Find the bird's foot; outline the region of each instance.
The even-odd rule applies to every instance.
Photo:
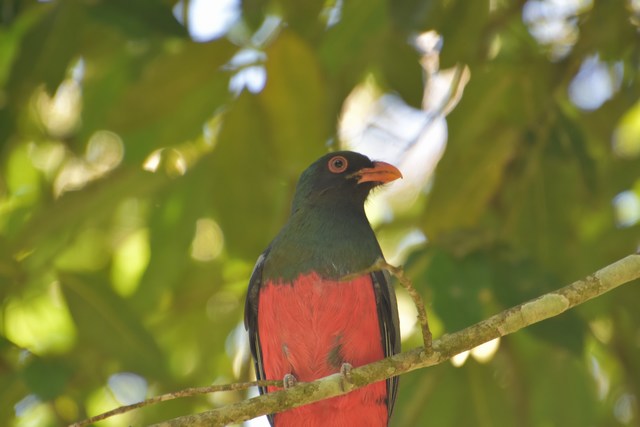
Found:
[[[352,379],[351,374],[353,367],[350,363],[344,363],[342,364],[340,369],[340,373],[344,379],[346,381],[350,383]]]
[[[284,389],[288,389],[296,385],[298,381],[296,377],[292,374],[289,373],[284,376],[283,381],[283,385]]]
[[[341,366],[340,370],[340,374],[342,377],[342,387],[345,391],[350,389],[352,384],[352,376],[351,372],[353,368],[353,366],[349,363],[343,363]]]

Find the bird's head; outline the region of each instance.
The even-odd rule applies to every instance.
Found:
[[[295,211],[303,206],[314,205],[327,205],[338,207],[346,204],[362,207],[370,191],[375,187],[395,180],[402,177],[401,172],[395,167],[385,162],[373,161],[361,154],[348,151],[340,151],[327,154],[316,161],[303,172],[299,180],[293,202],[293,210]]]

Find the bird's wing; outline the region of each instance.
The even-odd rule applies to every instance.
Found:
[[[377,309],[380,327],[382,343],[385,357],[401,352],[401,339],[400,335],[398,311],[395,292],[391,283],[388,273],[385,271],[375,271],[371,275],[377,302]],[[387,403],[389,416],[391,416],[395,402],[399,381],[399,377],[393,377],[386,380],[388,401]]]
[[[245,327],[248,331],[251,352],[253,357],[255,368],[256,376],[258,380],[266,380],[263,363],[258,328],[258,308],[260,288],[263,280],[262,275],[264,263],[269,250],[268,249],[260,255],[255,265],[249,281],[248,291],[245,304],[245,316],[244,321]],[[267,393],[267,387],[259,387],[260,394]],[[271,425],[273,425],[273,415],[268,416]]]

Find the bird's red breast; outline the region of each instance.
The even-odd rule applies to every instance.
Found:
[[[371,276],[367,274],[349,281],[339,281],[324,279],[313,273],[300,276],[291,283],[265,283],[260,291],[260,302],[258,314],[258,327],[262,350],[265,378],[282,378],[287,374],[293,374],[299,381],[308,382],[340,371],[342,363],[350,363],[354,368],[384,358],[375,296]],[[382,381],[362,388],[346,395],[304,406],[275,415],[275,423],[278,427],[363,426],[387,426],[388,419],[386,382]]]

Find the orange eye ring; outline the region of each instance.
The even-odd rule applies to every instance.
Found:
[[[348,167],[348,163],[347,159],[343,156],[338,155],[331,158],[328,162],[328,166],[329,170],[333,173],[340,173],[344,172],[347,168]]]

